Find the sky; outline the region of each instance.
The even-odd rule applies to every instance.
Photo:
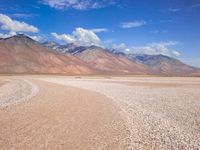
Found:
[[[55,41],[62,44],[73,43],[80,45],[87,46],[94,45],[112,49],[113,48],[126,53],[157,54],[162,54],[176,58],[188,64],[195,66],[200,67],[200,0],[100,0],[18,0],[0,0],[0,37],[3,38],[11,36],[16,34],[23,33],[40,42],[49,41]]]

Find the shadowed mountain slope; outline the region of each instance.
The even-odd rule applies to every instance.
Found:
[[[178,76],[199,76],[200,74],[200,69],[193,67],[183,63],[177,59],[163,55],[157,55],[135,54],[126,54],[120,51],[114,50],[116,49],[110,50],[104,49],[96,46],[92,46],[88,47],[73,45],[75,44],[60,45],[56,43],[52,42],[48,43],[45,43],[45,45],[53,49],[58,52],[63,53],[69,53],[79,58],[93,66],[105,71],[115,71],[123,73],[130,73],[128,72],[136,73],[153,74],[157,75]]]
[[[79,51],[75,51],[77,52],[73,54],[85,62],[86,62],[92,66],[93,66],[103,71],[120,72],[118,73],[125,74],[127,73],[132,74],[151,74],[152,72],[147,67],[142,64],[132,61],[123,56],[118,56],[106,50],[95,46],[92,46],[85,49],[86,50],[82,49]]]
[[[200,74],[200,69],[190,66],[174,58],[163,55],[145,55],[129,54],[128,57],[131,60],[136,61],[145,65],[151,69],[153,71],[158,73],[159,74],[169,75],[182,76],[199,76]]]

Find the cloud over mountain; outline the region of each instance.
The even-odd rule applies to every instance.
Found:
[[[100,46],[102,44],[100,38],[96,35],[94,31],[82,28],[78,27],[80,28],[76,28],[72,33],[73,34],[60,34],[60,35],[56,33],[51,33],[56,39],[61,40],[67,43],[73,43],[77,45],[85,46],[89,46],[93,45]]]
[[[177,50],[174,50],[169,47],[174,46],[178,44],[178,42],[174,41],[170,41],[168,42],[163,42],[155,43],[151,43],[145,46],[137,47],[133,47],[132,50],[134,53],[147,54],[152,55],[156,55],[160,54],[168,56],[177,57],[181,55]]]
[[[129,48],[126,44],[122,43],[118,45],[114,44],[112,47],[112,48],[117,50],[120,51],[127,53],[141,54],[154,55],[158,55],[160,54],[172,57],[178,57],[182,54],[176,50],[175,50],[170,47],[178,45],[179,43],[175,41],[169,41],[167,42],[160,42],[156,43],[156,42],[148,44],[144,46],[133,47]]]
[[[2,30],[5,30],[15,32],[33,32],[35,33],[39,31],[40,30],[36,27],[35,27],[32,25],[27,24],[27,23],[14,20],[13,21],[10,17],[6,16],[8,15],[0,14],[0,25]]]
[[[18,33],[26,32],[27,33],[35,33],[39,32],[39,29],[36,27],[32,25],[30,25],[24,22],[22,22],[15,20],[12,19],[6,15],[2,14],[0,14],[0,26],[1,30],[4,30],[9,32],[7,33],[0,33],[0,38],[6,38],[17,34]],[[34,40],[39,41],[41,40],[41,37],[39,36],[34,35],[30,35],[28,36],[34,39]]]
[[[129,52],[130,50],[126,45],[125,43],[122,43],[118,45],[117,44],[113,44],[112,48],[117,50],[125,52]]]

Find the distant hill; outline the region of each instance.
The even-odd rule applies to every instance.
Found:
[[[151,72],[147,67],[140,63],[135,62],[130,60],[123,56],[118,56],[106,49],[101,48],[96,46],[78,46],[74,44],[62,45],[56,44],[50,44],[53,42],[48,42],[50,43],[42,43],[45,45],[50,48],[54,49],[56,52],[65,53],[69,53],[75,56],[85,62],[89,65],[96,68],[102,72],[103,73],[107,73],[126,74],[150,74]]]
[[[89,47],[84,50],[82,49],[81,51],[74,53],[74,57],[75,56],[88,63],[89,65],[94,66],[99,69],[103,71],[107,71],[116,72],[123,74],[129,73],[130,74],[149,74],[152,72],[146,66],[140,63],[134,62],[136,61],[131,61],[125,57],[123,56],[118,56],[102,48],[96,47],[97,46],[92,46],[90,47]]]
[[[60,45],[58,43],[52,42],[39,43],[25,35],[20,34],[8,38],[0,39],[0,73],[25,73],[30,74],[34,73],[55,74],[62,74],[73,75],[78,74],[82,75],[95,74],[127,74],[156,75],[179,76],[200,76],[200,70],[197,68],[189,66],[174,58],[162,55],[150,55],[128,54],[123,53],[116,50],[110,50],[102,48],[95,46],[78,46],[74,44]]]
[[[105,49],[95,46],[86,47],[74,45],[75,44],[70,44],[63,46],[58,46],[60,44],[48,46],[51,48],[57,51],[57,52],[68,53],[72,54],[78,57],[84,61],[104,70],[120,70],[126,72],[131,72],[136,73],[138,68],[138,70],[145,69],[142,71],[146,74],[148,71],[148,74],[164,75],[173,76],[199,76],[200,74],[200,69],[187,65],[175,58],[163,55],[157,55],[135,54],[126,54],[122,52],[115,50],[116,49],[111,50]],[[131,68],[130,62],[131,61],[135,64],[133,65],[132,63],[132,71]],[[120,62],[124,62],[125,66]]]
[[[53,73],[60,74],[93,74],[97,72],[96,69],[93,68],[89,66],[84,62],[77,58],[69,54],[60,54],[44,46],[25,35],[21,34],[9,38],[1,39],[0,42],[0,73],[48,73],[55,74]]]
[[[72,44],[65,45],[60,45],[54,42],[41,44],[37,42],[25,35],[21,34],[0,40],[0,73],[23,73],[30,74],[34,73],[55,74],[62,74],[73,75],[78,74],[82,75],[95,74],[148,74],[148,72],[144,65],[138,64],[129,60],[126,58],[121,58],[113,54],[106,51],[100,50],[94,50],[94,48],[99,48],[94,46],[90,47],[79,47]],[[84,54],[93,48],[93,56],[99,59],[95,59],[95,61],[87,61],[88,56]]]
[[[145,65],[151,69],[159,74],[170,75],[181,76],[200,75],[200,69],[187,65],[180,61],[174,58],[163,55],[154,55],[134,54],[130,54],[126,56],[131,60],[136,61]]]

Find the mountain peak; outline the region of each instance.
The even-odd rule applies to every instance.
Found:
[[[25,37],[29,37],[27,35],[23,34],[18,34],[14,36],[18,37],[22,37],[20,38]]]
[[[31,38],[24,34],[16,34],[18,35],[14,35],[10,37],[4,39],[17,38],[27,38],[31,39]]]
[[[12,44],[21,43],[35,43],[37,42],[28,36],[24,34],[19,34],[6,38],[3,39],[3,40]]]

